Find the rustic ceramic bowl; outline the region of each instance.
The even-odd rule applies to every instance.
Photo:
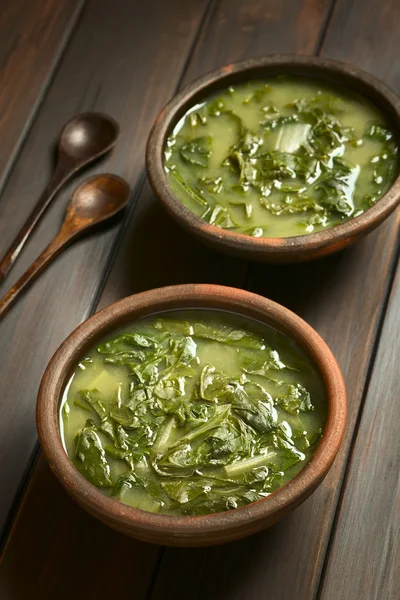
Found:
[[[148,140],[146,158],[148,175],[153,190],[171,215],[186,229],[204,242],[220,250],[252,260],[272,262],[297,262],[317,258],[341,250],[372,230],[391,214],[400,202],[400,176],[396,179],[389,191],[372,207],[361,215],[337,226],[322,231],[301,236],[282,238],[253,237],[222,229],[207,223],[184,206],[172,191],[168,183],[163,166],[163,154],[167,138],[176,124],[190,108],[215,91],[242,82],[280,74],[303,76],[346,87],[357,92],[370,100],[381,110],[400,138],[400,98],[378,79],[355,67],[342,63],[315,57],[297,56],[271,56],[225,66],[210,73],[186,87],[170,101],[157,118]]]
[[[336,360],[323,340],[307,323],[287,309],[263,297],[239,289],[210,285],[182,285],[163,288],[134,295],[109,306],[78,327],[58,349],[45,371],[38,396],[37,411],[37,428],[43,452],[52,470],[70,495],[84,508],[107,525],[121,532],[144,541],[167,545],[188,546],[210,545],[231,541],[257,532],[271,525],[295,508],[309,496],[322,481],[329,470],[341,443],[345,427],[347,408],[345,384]],[[140,317],[154,313],[183,308],[197,308],[220,309],[251,318],[275,328],[295,341],[315,364],[324,382],[329,407],[327,424],[321,441],[310,461],[296,477],[266,498],[238,509],[204,516],[166,516],[135,509],[104,495],[81,475],[67,456],[62,444],[59,428],[59,407],[65,387],[78,363],[90,348],[106,335]]]

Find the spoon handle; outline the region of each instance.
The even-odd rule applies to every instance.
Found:
[[[74,237],[65,227],[62,227],[59,232],[55,237],[40,255],[9,291],[0,301],[0,321],[15,302],[19,296],[27,286],[33,282],[52,260]]]
[[[28,218],[14,240],[0,263],[0,284],[5,278],[15,262],[32,232],[43,215],[56,193],[73,172],[75,170],[73,164],[58,163],[52,179],[46,187]]]

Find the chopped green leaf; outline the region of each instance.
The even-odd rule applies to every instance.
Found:
[[[84,408],[92,408],[101,419],[107,416],[108,412],[102,396],[98,390],[94,389],[95,390],[82,390],[78,392],[74,402],[77,405]]]
[[[381,123],[377,122],[375,123],[371,123],[367,128],[365,135],[370,138],[374,139],[381,142],[386,142],[392,139],[393,135],[389,129]]]
[[[85,426],[78,435],[76,440],[75,463],[77,467],[84,477],[90,481],[94,485],[98,487],[108,487],[112,485],[110,467],[106,459],[104,450],[96,426],[92,421],[88,420]]]
[[[200,166],[204,168],[208,166],[208,160],[211,155],[211,151],[212,139],[210,136],[201,136],[183,145],[180,151],[183,159],[187,162],[191,164]]]
[[[284,410],[292,414],[297,414],[300,412],[312,411],[314,409],[309,392],[300,384],[293,384],[288,386],[286,393],[276,400]]]

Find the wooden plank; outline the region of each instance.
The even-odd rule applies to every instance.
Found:
[[[328,0],[282,0],[278,3],[271,0],[221,0],[210,17],[210,26],[203,29],[203,34],[198,41],[197,51],[190,62],[185,78],[186,83],[212,69],[231,62],[272,53],[286,53],[313,54],[318,46],[332,2]]]
[[[192,552],[178,550],[167,550],[151,600],[167,597],[183,598],[189,582],[194,582],[199,597],[216,598],[223,596],[235,600],[251,599],[286,600],[290,598],[309,600],[316,595],[348,455],[366,380],[371,355],[381,316],[381,308],[386,298],[397,240],[397,222],[394,216],[386,225],[353,248],[339,255],[306,265],[286,266],[251,266],[246,288],[277,300],[298,312],[318,330],[334,351],[344,372],[348,387],[350,401],[349,424],[342,449],[329,476],[314,496],[288,518],[268,531],[253,538],[224,547]],[[346,58],[380,76],[384,73],[389,84],[398,86],[399,66],[388,57],[395,55],[400,23],[392,18],[391,27],[383,29],[383,25],[395,12],[395,3],[391,2],[381,16],[380,0],[370,0],[367,6],[357,1],[339,0],[322,47],[322,55],[342,59]],[[377,23],[379,31],[385,31],[385,40],[381,46],[369,41],[376,35]],[[343,592],[343,598],[356,598]],[[336,588],[332,584],[332,599]]]
[[[196,2],[152,0],[140,5],[129,0],[91,0],[83,13],[71,43],[66,52],[3,195],[0,205],[0,254],[4,252],[43,188],[51,170],[51,145],[61,126],[75,113],[87,110],[97,110],[110,113],[121,125],[122,134],[116,150],[95,169],[115,172],[125,177],[135,187],[144,164],[144,146],[151,124],[166,98],[173,94],[207,4],[206,0]],[[88,316],[105,272],[119,226],[114,226],[109,231],[98,233],[76,244],[56,261],[0,324],[1,347],[0,352],[0,455],[13,458],[3,462],[0,474],[0,528],[2,527],[36,442],[34,411],[36,394],[42,373],[52,353],[69,332]],[[74,181],[58,198],[33,237],[2,289],[3,293],[41,250],[59,226]]]
[[[35,484],[29,488],[24,504],[29,503],[29,510],[21,510],[21,517],[14,532],[12,545],[1,564],[0,593],[1,600],[24,600],[30,597],[53,600],[85,599],[124,598],[131,585],[135,599],[145,598],[158,549],[154,546],[146,545],[146,552],[141,551],[144,545],[107,528],[81,510],[65,493],[54,477],[49,475],[44,459],[40,459],[35,471]],[[75,532],[75,536],[68,535],[72,528]]]
[[[400,574],[400,548],[398,541],[400,534],[400,496],[399,473],[400,439],[398,432],[400,417],[400,380],[398,376],[398,367],[400,355],[400,270],[398,268],[367,394],[346,480],[342,503],[339,511],[321,593],[320,600],[362,600],[395,600],[399,597]]]
[[[400,392],[398,373],[398,362],[400,355],[399,334],[400,272],[398,267],[394,283],[364,404],[360,424],[358,428],[335,524],[333,537],[326,563],[319,598],[323,600],[367,599],[376,600],[394,600],[398,598],[400,553],[397,541],[400,533],[400,494],[398,472],[400,445],[397,429],[400,415],[398,399]],[[395,41],[399,36],[398,2],[392,0],[385,3],[384,11],[377,1],[363,15],[370,22],[369,35],[365,36],[361,51],[368,68],[389,82],[399,91],[399,67],[393,59],[396,51]],[[344,4],[337,9],[338,31],[347,19],[351,25],[356,22],[365,6],[362,2],[356,1],[351,12],[346,11]],[[377,243],[374,253],[382,251],[384,234],[394,238],[398,230],[399,218],[397,214],[375,239]],[[350,37],[341,40],[339,56],[346,52],[353,57],[355,53],[354,41]],[[363,344],[355,322],[352,327],[354,340],[360,348]],[[369,289],[381,285],[380,279],[374,281],[372,275],[377,272],[371,270]],[[363,258],[366,270],[373,250],[371,246]],[[359,297],[363,315],[365,310],[361,287]],[[358,362],[353,355],[349,370]],[[377,312],[380,308],[379,298],[375,298]],[[334,42],[328,38],[326,43],[332,46]],[[376,51],[379,42],[380,48],[378,57]]]
[[[2,142],[0,149],[0,189],[4,182],[48,84],[59,58],[72,31],[79,13],[84,3],[83,0],[29,0],[15,0],[3,2],[0,13],[0,138]]]

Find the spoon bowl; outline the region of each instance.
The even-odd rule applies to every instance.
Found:
[[[100,174],[92,177],[86,180],[74,193],[68,206],[64,225],[69,227],[70,231],[73,230],[80,234],[83,230],[96,225],[112,217],[125,207],[128,201],[130,192],[129,186],[122,178],[109,174]]]
[[[112,118],[107,115],[99,113],[83,113],[72,118],[64,127],[61,131],[58,140],[58,146],[59,156],[64,155],[75,161],[87,163],[88,156],[92,160],[106,152],[114,146],[119,134],[119,126]]]

